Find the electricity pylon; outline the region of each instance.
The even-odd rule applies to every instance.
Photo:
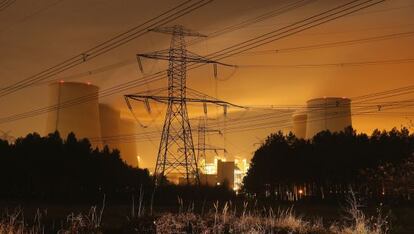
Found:
[[[207,63],[228,65],[214,61],[191,52],[186,49],[185,37],[206,37],[197,32],[187,29],[180,25],[176,25],[171,27],[161,27],[150,30],[152,31],[172,35],[169,49],[143,54],[138,54],[137,59],[141,71],[143,71],[140,58],[144,58],[166,60],[169,62],[167,73],[168,77],[168,96],[158,96],[134,94],[124,96],[130,109],[132,107],[127,99],[131,99],[148,103],[148,99],[167,104],[167,109],[158,152],[154,175],[157,186],[166,175],[174,173],[186,178],[188,184],[193,183],[199,183],[199,176],[197,160],[195,153],[190,123],[188,115],[187,102],[210,103],[223,106],[226,109],[228,105],[233,105],[225,101],[200,98],[191,98],[187,97],[186,75],[187,69],[187,63]]]
[[[204,117],[200,117],[198,126],[197,130],[198,140],[197,142],[198,144],[197,148],[195,148],[197,151],[197,160],[204,159],[205,163],[207,161],[206,152],[209,151],[214,151],[217,155],[217,151],[222,151],[226,152],[226,150],[227,149],[218,147],[212,146],[206,144],[206,133],[217,133],[221,135],[222,135],[221,131],[217,129],[211,129],[207,127],[207,122],[208,118],[206,116]]]

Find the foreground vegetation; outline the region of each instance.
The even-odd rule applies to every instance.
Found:
[[[297,195],[299,190],[308,197],[316,199],[336,198],[346,195],[350,187],[367,197],[371,199],[379,199],[388,198],[409,200],[414,193],[414,135],[404,128],[400,130],[394,129],[390,131],[374,131],[371,136],[362,133],[358,133],[350,127],[341,132],[333,133],[326,131],[320,132],[310,140],[298,139],[293,134],[285,135],[280,132],[270,135],[264,144],[259,147],[252,158],[250,168],[244,180],[244,191],[251,195],[261,197],[269,197],[282,200],[292,199],[293,195]]]
[[[5,210],[0,215],[0,233],[177,233],[323,233],[364,234],[403,233],[404,227],[391,226],[389,216],[371,210],[382,204],[396,204],[404,208],[403,202],[410,203],[414,182],[414,136],[405,129],[380,132],[376,131],[372,136],[357,134],[352,128],[340,133],[321,132],[311,140],[298,139],[292,135],[274,134],[255,152],[250,169],[244,181],[243,191],[237,195],[226,187],[178,186],[168,183],[156,188],[148,171],[128,166],[121,158],[118,151],[107,148],[93,149],[87,139],[77,139],[73,133],[63,140],[57,132],[44,137],[34,133],[18,139],[12,144],[0,139],[0,207],[9,208],[14,204],[22,204],[26,209]],[[339,204],[346,204],[346,214],[335,217],[319,208],[300,216],[297,212],[299,202],[305,202],[309,207],[320,202],[328,202],[332,210],[338,210]],[[350,188],[370,202],[371,213],[361,207]],[[27,217],[27,207],[37,204],[47,204]],[[48,209],[59,203],[65,212],[57,216]],[[71,209],[77,205],[99,204],[87,210]],[[412,216],[413,209],[408,207],[403,216]],[[118,206],[126,207],[119,211]],[[394,216],[391,221],[398,219]]]
[[[351,196],[348,201],[346,213],[341,220],[327,222],[323,222],[322,218],[307,218],[295,214],[293,207],[284,209],[278,208],[274,209],[270,207],[260,209],[246,201],[240,208],[230,202],[221,203],[217,201],[212,204],[212,208],[204,212],[195,212],[194,203],[183,204],[185,203],[178,197],[178,211],[173,213],[169,212],[155,212],[151,209],[144,210],[142,200],[138,199],[138,203],[133,203],[130,208],[130,212],[125,215],[122,225],[111,227],[104,223],[106,213],[105,200],[100,207],[92,207],[87,213],[70,213],[66,218],[52,225],[47,222],[47,211],[36,211],[34,219],[25,218],[20,208],[10,213],[5,213],[0,222],[0,233],[28,233],[32,234],[49,233],[160,233],[212,233],[216,234],[235,233],[310,233],[332,234],[336,233],[345,234],[384,234],[390,232],[390,225],[387,217],[379,213],[374,216],[368,216],[362,210],[355,196]]]
[[[0,199],[33,200],[59,200],[68,202],[91,201],[102,198],[102,193],[114,199],[121,199],[130,198],[130,194],[138,191],[141,186],[150,186],[152,181],[148,171],[143,169],[129,167],[121,158],[118,150],[110,150],[107,146],[102,149],[92,148],[90,142],[86,139],[77,139],[73,133],[69,134],[65,139],[61,138],[58,131],[43,137],[35,133],[17,139],[13,144],[0,140],[0,195]]]

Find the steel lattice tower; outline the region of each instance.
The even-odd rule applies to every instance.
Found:
[[[155,170],[155,176],[163,176],[169,174],[170,170],[185,176],[189,184],[192,176],[198,181],[198,167],[194,149],[193,140],[186,103],[186,78],[187,54],[185,38],[188,34],[186,30],[181,26],[176,26],[167,30],[158,30],[156,31],[167,32],[172,34],[169,53],[168,84],[168,97],[169,97],[166,116],[165,117]]]
[[[140,57],[164,60],[169,62],[167,73],[168,79],[168,96],[162,96],[135,94],[125,96],[128,107],[132,110],[129,100],[143,101],[148,105],[148,99],[167,104],[167,109],[162,132],[157,158],[154,175],[156,184],[160,184],[162,179],[169,174],[175,173],[182,177],[186,178],[187,183],[199,183],[199,179],[198,164],[193,141],[192,131],[188,115],[187,102],[221,105],[226,109],[229,106],[241,107],[224,101],[216,99],[206,99],[205,97],[187,98],[186,76],[187,68],[187,63],[205,63],[220,64],[226,66],[230,65],[214,61],[191,52],[186,49],[186,44],[185,37],[206,37],[197,32],[187,29],[180,25],[176,25],[171,27],[161,27],[153,29],[151,31],[163,33],[172,35],[169,49],[143,54],[137,54],[138,63],[141,71],[143,71]]]

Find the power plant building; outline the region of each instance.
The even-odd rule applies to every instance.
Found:
[[[58,130],[62,138],[66,138],[70,132],[74,132],[77,138],[99,138],[101,134],[100,117],[99,113],[98,94],[99,88],[96,86],[84,83],[72,82],[62,82],[53,83],[49,85],[50,105],[52,106],[56,106],[56,109],[48,113],[46,129],[47,133],[50,133]],[[89,101],[82,101],[86,96]],[[98,144],[93,146],[99,146]]]
[[[134,141],[122,141],[122,136],[127,135],[136,134],[136,125],[133,121],[122,119],[121,116],[120,111],[106,104],[99,104],[100,112],[100,117],[102,140],[102,145],[108,145],[112,149],[117,149],[120,151],[121,157],[128,164],[137,168],[138,164],[137,151],[136,145]]]
[[[115,139],[114,138],[120,134],[120,111],[106,104],[99,104],[99,105],[101,132],[102,142],[101,140],[102,145],[107,145],[111,148],[115,148],[119,149],[119,140]]]
[[[132,141],[127,141],[119,142],[119,149],[121,153],[121,155],[124,161],[125,161],[130,165],[136,167],[139,165],[137,151],[136,143],[133,139]],[[119,124],[119,134],[122,135],[126,135],[131,136],[136,135],[137,131],[137,123],[131,120],[121,118]]]
[[[302,138],[302,139],[306,137],[307,113],[303,111],[299,112],[296,112],[292,115],[293,131],[292,131],[297,138]]]
[[[121,117],[120,111],[106,104],[99,104],[98,98],[99,94],[99,88],[88,83],[74,82],[62,82],[53,83],[49,85],[50,106],[56,106],[56,110],[49,112],[47,117],[46,132],[50,133],[58,130],[62,138],[66,138],[69,133],[73,132],[78,139],[83,138],[91,139],[91,143],[93,147],[100,147],[107,145],[112,149],[119,149],[121,154],[122,159],[132,166],[138,166],[137,149],[134,141],[126,142],[119,138],[120,135],[136,134],[136,126],[134,122],[129,120],[123,119]]]
[[[217,183],[219,184],[226,185],[231,189],[235,188],[234,187],[235,162],[233,161],[226,161],[218,160],[217,167]]]
[[[332,132],[336,132],[343,131],[347,127],[352,126],[351,113],[351,100],[347,98],[331,97],[321,98],[312,99],[307,102],[307,108],[306,131],[306,138],[310,139],[311,138],[318,133],[325,130],[328,130]]]

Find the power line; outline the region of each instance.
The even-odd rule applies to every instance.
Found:
[[[188,0],[169,10],[126,31],[87,50],[54,66],[32,76],[19,81],[9,86],[0,89],[0,97],[4,97],[21,89],[32,85],[37,82],[45,80],[60,73],[106,53],[146,34],[149,29],[167,24],[195,10],[200,8],[213,1],[214,0],[199,0],[192,4],[193,0]]]
[[[45,81],[35,83],[33,86],[39,86],[56,82],[62,81],[66,81],[75,79],[80,78],[87,77],[103,73],[105,73],[112,70],[127,66],[132,64],[136,64],[136,60],[125,60],[120,62],[119,62],[94,69],[74,74]]]
[[[257,23],[267,19],[275,17],[285,13],[296,9],[306,5],[317,0],[300,0],[295,2],[260,15],[246,20],[234,25],[229,26],[225,28],[215,31],[208,35],[209,39],[223,35],[240,29],[249,25]],[[62,80],[72,79],[89,76],[94,74],[101,73],[114,69],[118,68],[131,63],[131,64],[137,62],[134,60],[126,60],[117,63],[88,71],[77,74],[55,79],[37,83],[38,85],[42,85],[50,82]],[[188,47],[195,44],[200,42],[204,39],[193,39],[188,42]]]
[[[286,53],[325,48],[341,46],[345,46],[376,41],[388,40],[393,39],[405,37],[409,37],[414,36],[414,31],[408,32],[393,34],[389,34],[375,37],[371,37],[353,40],[333,42],[329,43],[320,44],[305,46],[285,48],[279,49],[245,52],[234,56],[243,56],[247,55],[249,56],[253,55],[272,54]],[[52,82],[56,82],[60,80],[68,80],[85,77],[106,72],[115,69],[128,65],[137,63],[135,60],[129,59],[95,69],[71,75],[55,79],[37,83],[37,85],[43,85]],[[302,68],[328,66],[347,66],[349,63],[336,63],[332,64],[327,64],[305,65],[275,65],[281,67],[295,67]],[[410,59],[404,59],[400,60],[393,60],[373,61],[369,61],[369,63],[375,63],[371,65],[393,63],[391,64],[408,63],[412,62]],[[350,62],[349,66],[350,65],[364,65],[368,62]],[[270,67],[273,65],[269,65]]]
[[[278,49],[266,50],[246,52],[240,54],[237,56],[242,56],[249,55],[247,56],[256,55],[286,53],[302,51],[318,49],[334,47],[345,46],[360,44],[379,41],[395,39],[400,38],[410,37],[414,36],[414,31],[410,31],[408,32],[398,33],[392,34],[388,34],[374,37],[370,37],[352,40],[347,40],[334,42],[317,44],[313,45],[294,47],[284,48]]]
[[[17,1],[15,0],[5,0],[1,2],[0,3],[0,12],[5,10],[6,9],[14,3]]]
[[[269,11],[265,13],[252,18],[250,18],[241,22],[224,28],[213,32],[208,35],[208,39],[211,39],[243,28],[269,19],[272,18],[279,16],[283,14],[297,9],[307,5],[316,1],[317,0],[299,0],[276,9]],[[203,40],[204,39],[194,39],[187,44],[192,45],[199,42]]]
[[[278,64],[270,65],[237,65],[238,68],[309,68],[330,67],[347,67],[362,66],[379,65],[390,64],[394,64],[413,63],[414,59],[408,58],[406,59],[382,60],[367,61],[353,62],[334,63],[320,64],[305,64],[283,65],[276,65]]]
[[[296,52],[300,51],[317,49],[341,46],[345,46],[375,41],[379,41],[414,36],[414,31],[411,32],[407,32],[394,34],[381,35],[383,36],[364,38],[355,40],[343,41],[328,43],[306,46],[286,48],[270,50],[266,50],[246,52],[234,56],[244,56],[274,54]],[[396,59],[392,60],[378,60],[372,61],[350,62],[323,64],[310,64],[288,65],[240,65],[235,68],[263,67],[296,68],[309,68],[331,66],[335,67],[356,66],[390,64],[412,63],[414,59]],[[136,60],[129,59],[95,69],[71,75],[51,80],[36,83],[36,85],[43,85],[52,82],[56,82],[62,80],[68,80],[90,76],[102,73],[136,63]]]
[[[328,16],[336,16],[332,20],[339,18],[339,17],[354,13],[358,10],[364,9],[373,5],[375,5],[384,1],[375,2],[372,5],[373,0],[366,1],[362,3],[344,9],[340,9],[347,6],[351,4],[359,2],[358,0],[355,0],[313,16],[300,21],[291,25],[260,36],[255,38],[261,43],[259,46],[265,44],[263,41],[263,36],[266,39],[272,39],[269,43],[274,41],[305,30],[316,26],[321,24],[320,19],[318,17],[322,16],[323,23],[330,22],[325,15],[333,11],[339,10],[339,12],[335,12],[335,14],[331,14]],[[46,107],[46,110],[36,110],[13,116],[5,117],[7,118],[0,119],[0,122],[5,121],[13,121],[17,119],[25,118],[51,111],[55,109],[74,105],[97,98],[97,95],[89,95],[89,97],[87,96],[72,100],[68,101],[68,103],[62,103],[62,105],[58,107],[53,105],[50,109]],[[253,39],[240,43],[222,50],[210,55],[215,58],[222,59],[237,54],[233,49],[242,46],[248,42],[250,42],[250,46],[255,45],[252,43]],[[134,82],[128,82],[117,86],[110,89],[105,90],[101,92],[101,96],[108,96],[113,94],[117,92],[121,92],[127,90],[136,84],[133,85]],[[148,77],[148,80],[154,81],[157,80],[161,80],[161,77],[165,75],[166,71],[162,71]],[[320,22],[316,25],[308,26],[308,28],[302,29],[303,25],[300,25],[300,23],[306,22],[316,17],[315,21],[308,22],[305,26],[306,26],[315,22]],[[228,51],[220,54],[220,52],[224,51],[232,49],[233,54],[228,55]],[[289,32],[298,28],[301,30],[299,31]],[[198,67],[200,66],[192,66],[191,70]],[[288,32],[288,35],[283,35],[283,32]],[[362,5],[365,3],[372,3],[369,5]],[[289,28],[296,25],[299,24],[297,27]],[[141,79],[138,83],[138,85],[141,84]],[[243,53],[246,49],[242,47],[243,51]],[[276,32],[280,32],[275,35],[273,35]],[[339,16],[335,15],[338,13],[340,14]],[[353,12],[348,10],[353,9]],[[278,38],[273,38],[275,36]]]
[[[385,101],[373,103],[371,98],[375,97],[378,99],[386,99],[390,97],[390,94],[394,94],[394,96],[401,95],[406,95],[408,90],[414,90],[414,85],[411,85],[394,89],[378,92],[357,96],[352,98],[353,102],[352,106],[353,108],[352,115],[370,116],[383,115],[413,115],[414,112],[387,112],[387,111],[396,109],[407,108],[414,108],[414,99],[409,99],[393,101]],[[288,127],[291,123],[291,116],[293,112],[292,110],[278,110],[278,112],[263,114],[262,113],[237,120],[230,121],[227,130],[233,133],[236,132],[245,131],[255,129],[261,129],[269,127]],[[140,134],[135,134],[131,135],[122,135],[112,136],[108,139],[112,141],[116,141],[120,140],[125,141],[141,141]],[[306,108],[306,106],[300,105],[281,105],[280,108],[287,107],[302,108]],[[313,112],[325,108],[330,108],[323,105],[307,111]],[[156,138],[159,134],[159,130],[150,132],[152,138]],[[343,117],[343,113],[342,115],[328,116],[330,118],[336,118]],[[315,118],[313,119],[309,119],[309,122],[319,121],[322,119]],[[219,125],[219,122],[209,125],[214,127]],[[377,109],[379,105],[381,105],[381,109]],[[91,139],[95,141],[100,139]]]
[[[212,53],[206,57],[212,60],[221,60],[249,50],[301,32],[348,15],[363,9],[369,8],[386,0],[369,0],[361,2],[360,0],[355,0],[331,9],[304,19],[292,24],[265,34],[256,37],[226,48],[216,52]],[[0,123],[8,122],[35,116],[41,114],[43,114],[58,108],[64,108],[75,105],[95,99],[99,96],[103,98],[121,92],[137,87],[144,84],[161,80],[166,76],[166,71],[164,70],[137,80],[126,82],[104,90],[95,95],[88,95],[65,102],[58,106],[58,105],[46,107],[23,113],[0,118]],[[189,70],[192,70],[202,66],[193,64],[189,65]]]
[[[57,0],[37,10],[32,13],[25,16],[21,19],[15,23],[13,24],[11,24],[4,28],[0,30],[0,33],[2,33],[6,31],[12,27],[20,23],[26,22],[28,20],[32,18],[53,7],[57,5],[63,1],[65,0]]]
[[[377,1],[371,0],[360,2],[359,0],[355,0],[347,3],[334,8],[315,15],[304,19],[297,22],[281,28],[262,35],[258,37],[251,39],[245,41],[236,45],[225,49],[220,52],[224,54],[217,56],[221,59],[233,56],[241,53],[270,43],[283,38],[291,36],[329,22],[354,13],[367,8],[371,7],[380,3],[384,2],[386,0],[381,0]]]

